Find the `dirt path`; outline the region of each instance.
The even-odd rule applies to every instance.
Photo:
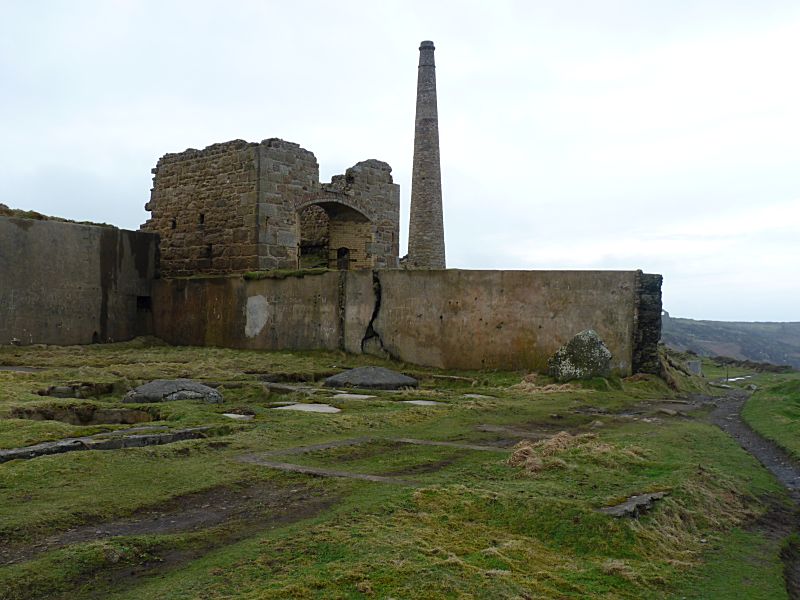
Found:
[[[795,502],[800,504],[800,463],[791,458],[789,454],[774,443],[764,438],[749,427],[743,420],[740,413],[748,397],[748,393],[737,391],[725,398],[717,399],[717,408],[713,410],[710,416],[711,421],[729,434],[749,453],[759,460],[789,491]]]
[[[228,528],[226,535],[235,539],[242,533],[250,534],[271,525],[291,522],[311,516],[329,506],[333,500],[301,484],[262,482],[245,486],[223,486],[200,492],[177,497],[166,503],[138,511],[128,518],[111,521],[86,524],[55,534],[31,544],[4,544],[0,539],[0,566],[28,561],[42,553],[70,545],[122,536],[170,534],[200,531],[222,525]]]
[[[800,506],[800,464],[779,446],[752,430],[741,418],[741,411],[749,395],[743,391],[736,390],[724,398],[716,399],[717,406],[709,416],[711,421],[733,437],[741,447],[762,463],[781,483],[789,492],[797,507]],[[756,523],[757,528],[784,540],[790,534],[800,532],[800,519],[796,508],[794,512],[785,510],[771,510],[764,518],[763,528]],[[794,542],[785,547],[781,554],[784,565],[784,574],[788,595],[791,600],[800,600],[800,547]]]

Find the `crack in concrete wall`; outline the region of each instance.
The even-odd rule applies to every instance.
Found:
[[[382,298],[382,289],[379,272],[377,271],[372,271],[372,286],[374,297],[374,303],[372,315],[368,324],[361,343],[361,349],[364,354],[368,354],[385,358],[391,358],[390,354],[386,349],[379,333],[374,327],[380,311]]]

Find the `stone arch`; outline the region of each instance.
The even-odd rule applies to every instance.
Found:
[[[334,269],[365,269],[374,267],[374,259],[372,253],[375,231],[374,223],[359,209],[337,199],[322,197],[300,204],[297,208],[298,227],[300,232],[298,251],[301,268],[324,267]]]

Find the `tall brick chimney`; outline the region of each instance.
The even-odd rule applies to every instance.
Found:
[[[420,47],[418,77],[411,200],[408,254],[407,264],[408,268],[433,269],[446,269],[444,238],[437,102],[434,53],[435,49],[433,41],[422,41]]]

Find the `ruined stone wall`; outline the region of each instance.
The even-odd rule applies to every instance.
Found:
[[[274,138],[256,144],[238,140],[162,157],[155,168],[151,198],[145,208],[153,213],[142,229],[160,234],[162,242],[162,272],[166,277],[202,274],[221,274],[281,268],[294,269],[298,267],[298,252],[301,241],[301,215],[306,207],[316,204],[332,216],[338,207],[352,208],[370,221],[371,227],[355,252],[366,255],[357,264],[366,267],[396,267],[399,250],[399,187],[392,182],[391,169],[386,163],[370,160],[359,163],[327,184],[320,184],[318,164],[313,154],[297,144]]]
[[[298,208],[309,193],[313,193],[319,186],[319,168],[315,156],[297,144],[274,138],[263,141],[258,147],[258,202],[259,270],[282,268],[298,268],[300,229]]]
[[[399,247],[400,194],[399,185],[393,183],[391,168],[387,163],[376,160],[366,160],[358,163],[346,171],[344,175],[333,177],[331,183],[322,185],[323,198],[330,198],[354,208],[367,217],[372,224],[372,239],[365,248],[372,268],[394,268],[398,267]]]
[[[107,226],[95,226],[55,221],[0,217],[0,344],[7,344],[17,339],[19,343],[78,344],[125,340],[140,335],[152,334],[152,312],[151,282],[156,275],[158,246],[157,236],[147,233],[127,231]]]
[[[639,330],[647,301],[641,283],[643,276],[649,283],[649,295],[655,297],[661,276],[646,276],[634,271],[559,271],[361,270],[277,280],[268,278],[253,283],[240,278],[158,281],[154,293],[156,334],[172,343],[207,344],[268,350],[338,348],[355,353],[377,353],[425,366],[470,369],[531,369],[545,372],[547,358],[584,328],[597,330],[613,354],[613,369],[617,374],[628,375],[636,369],[635,354],[650,355],[656,351],[657,340]]]
[[[646,274],[639,271],[637,275],[636,284],[637,288],[636,321],[633,354],[633,366],[634,372],[657,374],[661,373],[661,367],[658,352],[658,345],[661,335],[662,294],[661,289],[663,276],[655,274]]]
[[[257,145],[238,140],[210,146],[203,150],[190,149],[178,154],[168,154],[162,157],[153,170],[154,181],[150,200],[145,208],[151,211],[151,217],[140,229],[160,234],[161,243],[161,269],[164,276],[180,276],[201,273],[218,274],[259,269],[259,256],[257,222]]]

